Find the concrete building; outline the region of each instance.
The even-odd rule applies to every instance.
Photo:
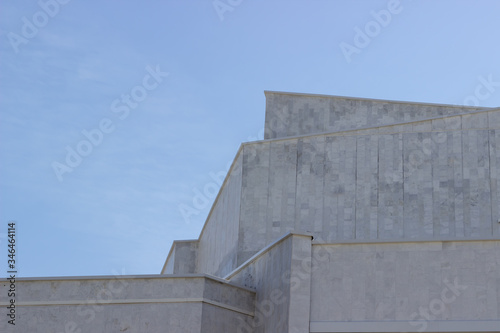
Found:
[[[174,242],[161,273],[153,276],[49,278],[28,278],[18,281],[18,330],[2,320],[2,332],[175,332],[500,332],[500,110],[457,106],[274,92],[266,92],[266,124],[264,140],[241,145],[198,239]],[[2,293],[2,306],[8,305]]]

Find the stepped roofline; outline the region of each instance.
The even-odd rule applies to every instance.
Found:
[[[268,139],[351,130],[367,127],[376,127],[429,119],[441,116],[452,116],[482,110],[488,110],[489,108],[428,103],[386,100],[352,97],[283,92],[265,91],[266,101],[265,131],[264,138]]]
[[[479,135],[485,140],[491,140],[482,132],[500,128],[500,108],[487,108],[391,101],[363,98],[266,91],[266,132],[276,129],[268,126],[269,117],[276,115],[293,126],[299,124],[289,136],[286,132],[257,141],[247,142],[241,144],[209,212],[198,239],[174,242],[161,273],[183,273],[206,272],[218,276],[224,276],[263,249],[279,236],[279,232],[287,231],[311,233],[309,229],[297,228],[298,213],[294,212],[292,220],[286,217],[260,216],[260,230],[269,229],[264,233],[266,240],[256,234],[255,222],[256,216],[249,211],[267,211],[271,208],[261,198],[268,196],[284,206],[281,196],[272,196],[266,186],[276,186],[278,179],[274,164],[278,162],[281,174],[291,173],[289,180],[297,186],[298,168],[305,168],[306,173],[317,167],[315,158],[327,159],[326,153],[332,149],[334,142],[344,142],[340,145],[351,152],[352,145],[360,145],[361,153],[366,144],[370,143],[369,156],[375,152],[381,160],[387,160],[387,144],[392,155],[401,157],[394,166],[400,174],[403,166],[408,167],[408,154],[422,148],[422,139],[427,140],[436,133],[445,132],[454,133],[454,137],[464,136],[464,141]],[[497,235],[486,233],[485,229],[478,233],[463,236],[447,234],[429,236],[419,229],[419,234],[404,236],[389,233],[379,239],[370,234],[353,237],[341,236],[327,240],[339,243],[402,242],[420,242],[497,239]],[[325,123],[325,119],[335,119],[325,128],[313,126]],[[319,116],[325,118],[313,124],[310,120]],[[275,225],[291,224],[274,231]],[[384,213],[385,205],[377,203],[379,209]],[[350,155],[353,159],[358,152],[355,148]],[[364,172],[363,164],[359,164],[359,172]],[[491,231],[496,230],[496,219]],[[397,140],[406,142],[402,147]],[[294,203],[294,210],[301,208]],[[221,248],[212,244],[224,244]],[[287,125],[280,128],[288,131]],[[401,135],[392,138],[386,135]],[[330,223],[319,219],[319,223]],[[409,222],[402,217],[398,220]]]
[[[309,93],[301,93],[293,92],[277,91],[265,90],[264,93],[266,97],[274,95],[295,96],[299,97],[320,98],[343,99],[366,101],[378,102],[400,104],[408,104],[424,106],[439,106],[446,107],[467,108],[472,110],[483,109],[491,109],[496,107],[471,106],[456,104],[437,103],[423,102],[408,101],[398,100],[380,99],[374,98],[358,97],[338,95],[317,94]]]

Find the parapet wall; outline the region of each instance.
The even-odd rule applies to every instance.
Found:
[[[200,275],[173,276],[165,275],[161,276],[112,276],[57,278],[21,279],[16,281],[19,292],[16,296],[16,325],[9,325],[4,317],[0,322],[0,331],[8,333],[25,332],[152,332],[235,332],[241,323],[251,323],[253,319],[255,293],[248,289],[231,285],[222,280]],[[0,304],[4,309],[7,304],[6,293],[0,296]],[[214,315],[219,319],[215,322]]]
[[[161,273],[164,274],[190,274],[197,273],[197,261],[199,240],[184,240],[182,241],[174,241],[172,245],[171,250],[167,258],[164,266]]]
[[[380,100],[346,97],[292,93],[266,91],[265,139],[271,139],[330,132],[343,131],[362,128],[389,125],[405,122],[423,120],[443,116],[451,116],[479,110],[479,108],[472,107],[417,103]]]

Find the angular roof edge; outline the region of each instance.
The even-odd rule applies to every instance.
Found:
[[[473,116],[478,114],[496,112],[500,111],[500,107],[489,107],[487,108],[477,108],[471,112],[462,113],[453,115],[445,115],[422,119],[416,120],[406,121],[385,125],[368,126],[350,129],[320,132],[308,134],[301,134],[268,139],[264,139],[252,141],[244,142],[240,145],[245,146],[252,144],[255,144],[299,139],[329,135],[339,135],[343,134],[347,135],[350,133],[355,133],[361,131],[366,131],[385,128],[401,126],[443,119],[456,117]],[[376,135],[379,133],[370,133],[368,134],[360,134],[363,135]],[[420,132],[428,132],[426,131],[417,131]]]
[[[266,98],[270,95],[284,95],[300,97],[321,98],[340,99],[344,99],[364,101],[368,101],[388,103],[403,104],[426,105],[431,106],[450,107],[454,107],[474,109],[474,110],[479,108],[484,109],[493,108],[495,107],[472,106],[453,104],[432,103],[420,102],[406,101],[392,100],[369,98],[355,97],[334,95],[303,93],[289,92],[275,91],[263,90]]]

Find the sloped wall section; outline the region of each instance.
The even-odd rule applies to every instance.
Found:
[[[209,274],[220,277],[237,268],[237,254],[239,231],[240,207],[242,179],[242,155],[240,149],[225,179],[210,211],[204,226],[197,240],[174,241],[160,274],[185,274],[198,273]]]
[[[198,272],[201,272],[218,276],[223,276],[233,270],[237,267],[237,253],[241,195],[242,181],[242,159],[241,154],[238,154],[232,166],[210,213],[206,223],[199,237],[197,265]]]

